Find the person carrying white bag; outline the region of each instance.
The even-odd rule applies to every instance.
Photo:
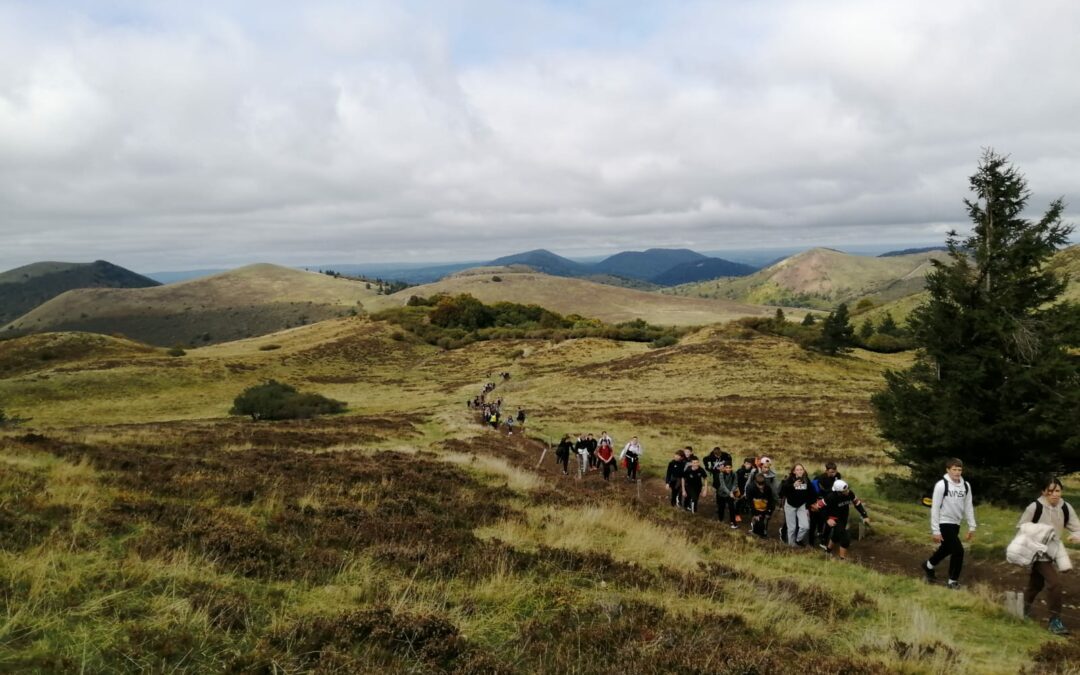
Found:
[[[1063,636],[1070,633],[1060,619],[1062,601],[1062,590],[1059,574],[1071,570],[1072,566],[1068,553],[1059,536],[1061,529],[1070,531],[1069,542],[1080,543],[1080,520],[1072,506],[1062,499],[1062,485],[1059,479],[1049,476],[1043,483],[1043,489],[1040,497],[1026,508],[1018,523],[1018,533],[1007,549],[1006,555],[1008,562],[1030,567],[1031,571],[1028,586],[1024,594],[1024,615],[1029,618],[1035,597],[1045,589],[1049,612],[1048,629],[1053,633]]]

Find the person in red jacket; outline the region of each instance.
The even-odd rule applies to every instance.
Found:
[[[613,449],[608,439],[601,438],[595,454],[603,473],[603,477],[605,481],[610,481],[610,475],[617,470],[617,465]]]

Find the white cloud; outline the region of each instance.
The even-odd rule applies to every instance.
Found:
[[[634,9],[603,1],[579,4],[456,2],[150,4],[114,2],[67,7],[46,2],[13,4],[0,12],[0,269],[42,259],[108,259],[144,270],[271,260],[290,264],[371,260],[481,258],[538,246],[576,253],[653,245],[730,246],[937,240],[943,227],[962,225],[966,179],[985,145],[1013,154],[1040,199],[1080,194],[1080,134],[1073,119],[1080,106],[1080,49],[1072,35],[1080,10],[1074,2],[1007,2],[643,3]]]

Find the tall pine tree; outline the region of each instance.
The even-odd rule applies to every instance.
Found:
[[[1067,473],[1080,469],[1080,357],[1068,351],[1079,344],[1080,306],[1058,300],[1067,282],[1046,269],[1049,258],[1067,242],[1073,228],[1062,223],[1063,201],[1055,200],[1040,220],[1030,221],[1020,217],[1030,196],[1024,176],[1004,157],[988,149],[969,183],[975,198],[965,200],[974,229],[964,240],[951,231],[947,239],[950,261],[936,264],[926,281],[930,299],[915,310],[908,324],[919,350],[916,362],[909,370],[886,373],[887,389],[872,397],[884,438],[896,446],[891,458],[911,469],[911,480],[925,491],[943,474],[944,459],[955,455],[965,461],[965,476],[977,484],[976,495],[1016,502],[1029,499],[1037,492],[1037,477],[1048,472]]]
[[[830,313],[823,321],[821,335],[818,341],[818,347],[825,353],[831,355],[849,351],[854,341],[854,328],[850,323],[849,311],[846,303],[841,303],[834,312]]]

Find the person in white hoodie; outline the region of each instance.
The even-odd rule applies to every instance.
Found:
[[[1067,553],[1061,547],[1054,556],[1047,553],[1036,555],[1032,563],[1028,586],[1024,594],[1024,606],[1025,616],[1030,616],[1030,611],[1037,595],[1045,589],[1049,613],[1048,627],[1051,632],[1062,635],[1070,633],[1061,621],[1062,589],[1059,574],[1071,568]],[[1080,544],[1080,518],[1073,507],[1062,499],[1062,482],[1055,477],[1047,477],[1043,482],[1043,489],[1040,497],[1026,508],[1017,525],[1023,532],[1023,526],[1029,523],[1051,525],[1056,533],[1064,529],[1069,530],[1068,542]]]
[[[636,482],[640,458],[643,453],[643,449],[638,440],[638,437],[633,436],[620,453],[618,459],[625,462],[627,473],[627,480],[631,482]]]
[[[951,589],[959,589],[959,577],[962,569],[964,557],[964,548],[960,538],[961,522],[966,519],[968,524],[967,541],[973,540],[976,527],[971,488],[969,483],[962,478],[963,464],[960,459],[952,458],[946,462],[946,473],[941,481],[935,484],[933,491],[930,521],[932,538],[939,546],[932,556],[922,565],[927,581],[933,582],[936,577],[934,568],[949,556],[950,560],[947,587]]]

